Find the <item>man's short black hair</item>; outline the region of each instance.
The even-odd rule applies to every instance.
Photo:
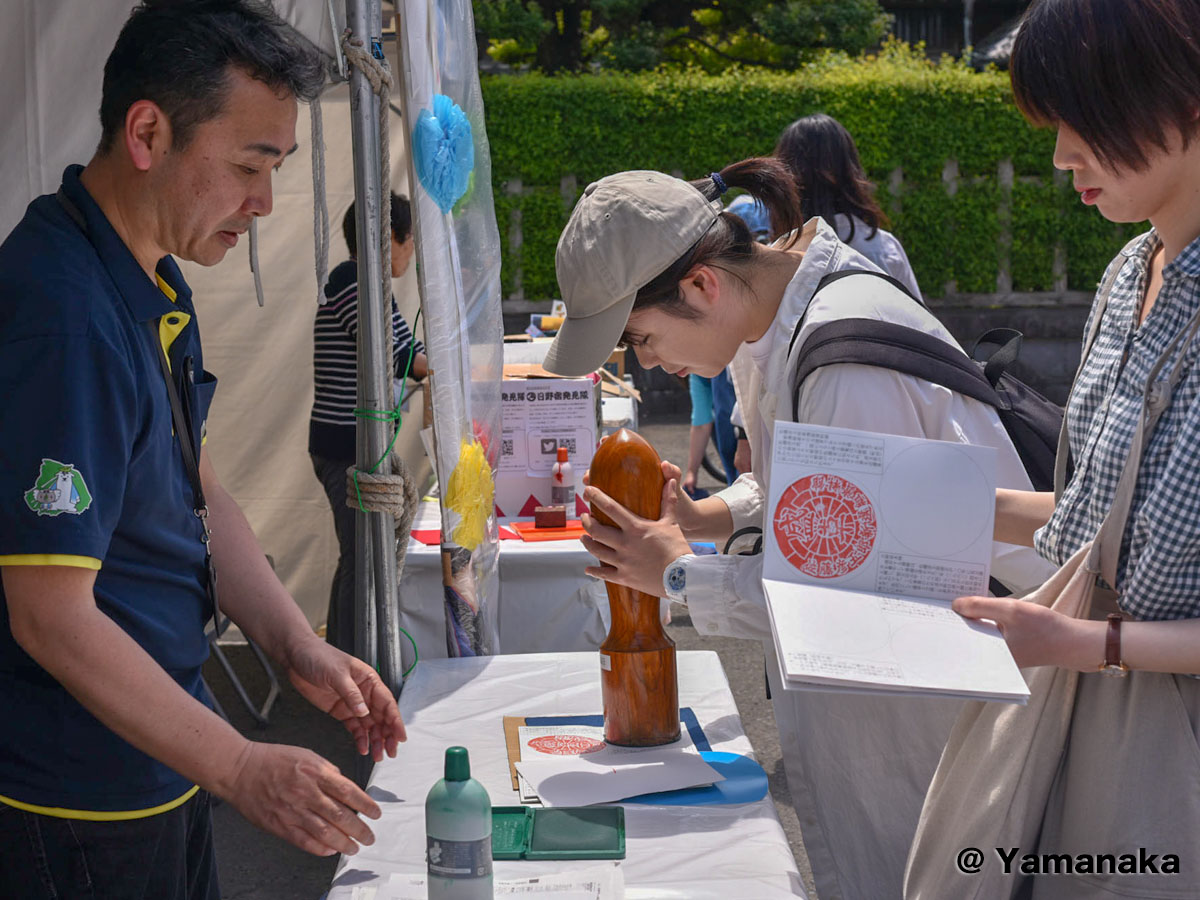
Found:
[[[404,243],[411,233],[412,224],[410,203],[406,196],[391,192],[391,230],[397,242]],[[342,224],[343,232],[351,256],[357,256],[356,224],[355,219],[355,206],[353,201],[344,216]]]
[[[1196,109],[1200,99],[1200,0],[1036,0],[1027,11],[1016,38],[1009,64],[1015,100],[1026,117],[1037,124],[1064,124],[1075,130],[1107,168],[1141,170],[1148,164],[1146,150],[1153,146],[1165,149],[1170,131],[1178,129],[1186,146],[1197,133]]]
[[[141,99],[155,102],[169,118],[175,148],[185,148],[198,125],[221,114],[230,90],[230,70],[235,68],[277,90],[307,102],[319,97],[325,78],[323,63],[315,49],[277,16],[269,4],[256,0],[145,0],[130,14],[105,65],[100,112],[102,132],[99,153],[107,153],[122,128],[130,106]]]

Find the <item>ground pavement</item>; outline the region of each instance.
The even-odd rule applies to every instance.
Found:
[[[337,857],[324,859],[311,856],[251,826],[229,804],[219,804],[214,812],[217,855],[223,900],[316,900],[329,888]],[[701,638],[684,612],[676,605],[668,630],[680,650],[709,649],[717,651],[727,674],[746,731],[759,761],[769,775],[771,792],[811,898],[816,897],[786,783],[771,703],[765,697],[763,652],[759,643],[728,638]],[[210,660],[204,674],[237,728],[254,739],[309,747],[352,775],[355,770],[355,755],[348,736],[337,723],[313,709],[286,682],[266,727],[258,728],[238,702],[222,671]],[[686,459],[688,427],[687,422],[647,425],[640,430],[664,457],[682,464]],[[234,646],[227,651],[241,679],[254,698],[265,695],[265,680],[246,648]],[[717,484],[703,471],[699,485],[712,488]]]

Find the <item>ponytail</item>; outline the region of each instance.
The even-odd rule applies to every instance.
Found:
[[[800,228],[804,222],[800,193],[791,171],[785,163],[774,157],[757,157],[730,164],[715,174],[727,187],[743,189],[766,207],[769,212],[773,236],[778,237]],[[713,176],[690,182],[710,200],[715,200],[724,192]],[[726,213],[722,216],[736,217]]]
[[[667,313],[686,319],[695,318],[696,314],[683,298],[678,285],[696,266],[707,265],[726,271],[745,282],[738,270],[748,264],[761,249],[741,218],[729,212],[722,212],[705,235],[674,263],[638,291],[633,309],[661,308]],[[743,189],[766,207],[769,212],[773,235],[779,236],[798,231],[803,224],[800,196],[795,181],[786,165],[772,156],[747,159],[727,166],[709,176],[689,182],[711,201],[716,201],[727,188]],[[795,235],[786,246],[795,242]]]

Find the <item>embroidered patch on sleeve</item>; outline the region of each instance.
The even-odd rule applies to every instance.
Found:
[[[56,516],[64,512],[75,515],[83,513],[92,504],[92,496],[81,473],[72,464],[59,462],[53,459],[43,458],[40,471],[33,487],[25,493],[24,498],[28,507],[39,515]]]

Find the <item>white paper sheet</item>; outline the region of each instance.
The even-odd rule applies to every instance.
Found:
[[[581,475],[591,462],[596,442],[596,417],[593,393],[599,389],[581,379],[508,379],[502,382],[503,413],[501,454],[498,463],[498,470],[547,478],[555,461],[557,446],[568,446],[571,463]]]
[[[616,746],[605,743],[603,726],[571,724],[531,726],[521,726],[518,731],[521,761],[537,760],[560,761],[584,757],[594,766],[602,767],[615,759],[614,765],[626,765],[625,757],[631,754],[660,754],[684,751],[700,757],[686,726],[681,722],[680,739],[669,744],[646,748]],[[523,774],[518,763],[518,793],[523,803],[543,803],[547,805],[565,805],[565,800],[557,804],[544,802],[531,780]],[[649,791],[665,790],[668,788],[652,787]],[[636,795],[625,793],[620,799]]]
[[[493,892],[495,897],[534,897],[538,900],[621,900],[624,896],[624,878],[619,866],[610,864],[565,872],[514,879],[495,879]],[[375,896],[375,900],[427,900],[426,875],[393,873]]]
[[[635,753],[621,754],[607,754],[599,759],[601,753],[555,759],[541,758],[516,763],[517,771],[531,783],[545,806],[580,806],[617,801],[642,794],[711,784],[725,779],[698,754],[680,750],[651,749]]]
[[[764,582],[777,653],[786,686],[807,689],[827,687],[969,696],[1023,702],[1029,693],[1001,636],[991,623],[970,623],[950,610],[949,602],[957,596],[987,593],[992,541],[995,481],[994,449],[777,421],[767,510]]]

